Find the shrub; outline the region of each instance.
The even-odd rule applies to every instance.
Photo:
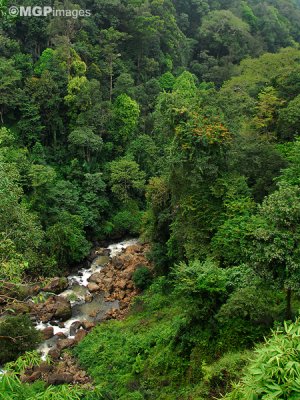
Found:
[[[153,277],[152,273],[148,267],[144,266],[140,266],[134,273],[133,276],[133,280],[135,287],[141,290],[144,290],[148,288],[152,282],[153,278]]]

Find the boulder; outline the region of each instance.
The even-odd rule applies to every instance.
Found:
[[[93,282],[89,282],[91,283],[88,283],[87,287],[88,289],[91,293],[95,292],[99,290],[99,288],[97,284]]]
[[[84,338],[87,334],[87,332],[85,330],[81,329],[79,330],[78,330],[76,334],[74,339],[75,339],[76,344],[78,344],[81,340],[85,339]]]
[[[69,384],[73,382],[73,375],[68,373],[53,373],[48,376],[48,381],[47,381],[49,385],[54,385]]]
[[[96,272],[92,274],[88,279],[89,282],[96,283],[101,283],[101,282],[103,278],[101,273],[100,272]]]
[[[65,339],[68,337],[62,332],[58,332],[54,335],[59,339]]]
[[[127,284],[126,280],[125,279],[122,279],[118,280],[115,284],[115,286],[121,289],[125,289]]]
[[[68,279],[65,277],[56,277],[52,279],[51,280],[42,290],[45,292],[49,292],[53,293],[58,294],[67,289],[68,285]]]
[[[72,315],[72,311],[70,301],[62,297],[58,296],[57,295],[55,302],[55,308],[54,317],[62,321],[65,321],[69,319]]]
[[[122,260],[118,257],[114,257],[111,262],[112,262],[112,264],[115,268],[120,269],[122,269],[124,265]]]
[[[61,352],[57,347],[53,347],[53,348],[49,350],[48,355],[54,360],[58,360],[60,357]]]
[[[52,326],[48,326],[50,327],[46,327],[43,331],[42,329],[42,333],[44,340],[47,340],[53,337],[54,335],[54,328]]]
[[[75,344],[75,339],[71,339],[67,338],[68,339],[62,339],[57,342],[57,347],[59,351],[63,350],[67,348],[73,347],[76,343]]]
[[[75,335],[77,331],[82,325],[81,321],[75,321],[71,324],[70,329],[70,336],[75,336]]]
[[[96,250],[95,254],[101,256],[109,256],[111,252],[111,250],[107,248],[100,248]]]
[[[50,296],[45,302],[41,304],[34,304],[31,312],[35,315],[37,315],[39,319],[43,322],[48,322],[54,319],[62,321],[68,320],[72,315],[71,305],[69,301],[63,297],[59,296]]]
[[[24,383],[32,383],[41,378],[41,371],[36,371],[29,375],[30,376],[23,374],[25,375],[21,375],[20,380]]]
[[[82,323],[82,327],[86,330],[88,331],[95,327],[95,323],[87,320],[84,320]]]

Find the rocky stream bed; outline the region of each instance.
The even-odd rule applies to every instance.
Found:
[[[150,266],[145,256],[147,245],[141,245],[135,238],[112,244],[106,248],[96,248],[89,257],[90,261],[88,266],[79,270],[65,278],[53,278],[42,288],[37,285],[32,285],[31,289],[34,296],[29,297],[25,302],[18,302],[13,306],[16,313],[29,313],[37,329],[41,331],[44,339],[38,349],[44,361],[49,355],[53,363],[42,362],[41,366],[26,370],[21,379],[25,382],[32,382],[38,379],[43,379],[50,384],[71,383],[89,384],[90,380],[85,371],[81,370],[73,357],[63,351],[74,346],[81,340],[98,324],[108,319],[124,317],[129,309],[132,299],[137,293],[132,280],[133,273],[139,266],[144,265]]]

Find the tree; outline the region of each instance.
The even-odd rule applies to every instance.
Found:
[[[127,35],[126,33],[118,31],[112,27],[108,28],[110,29],[105,29],[100,31],[101,48],[101,53],[103,54],[105,61],[105,72],[109,78],[109,100],[112,101],[113,87],[113,81],[115,64],[121,55],[119,51],[119,43],[125,39]]]
[[[70,213],[63,211],[60,214],[56,223],[47,228],[45,237],[46,241],[45,247],[50,254],[55,256],[59,265],[66,266],[72,263],[81,261],[88,253],[90,249],[90,243],[86,240],[83,228],[83,220],[77,215],[71,215]]]
[[[288,103],[287,107],[281,109],[279,116],[279,135],[283,138],[288,140],[292,139],[300,133],[299,125],[300,123],[300,113],[299,109],[300,105],[300,95],[296,97]]]
[[[68,140],[72,149],[79,149],[84,159],[89,163],[91,159],[92,154],[95,154],[101,150],[102,146],[102,138],[95,134],[91,128],[87,127],[80,127],[71,132],[68,138]]]
[[[17,87],[19,82],[21,78],[21,73],[15,68],[13,60],[7,60],[1,57],[0,58],[0,121],[2,125],[4,122],[4,113],[7,108],[14,107],[18,102],[18,91]]]
[[[139,170],[139,165],[134,161],[130,160],[126,158],[123,158],[116,161],[110,162],[110,183],[112,191],[121,202],[127,203],[132,198],[143,191],[145,186],[145,176],[144,172]]]
[[[139,106],[136,101],[132,99],[125,94],[121,94],[123,95],[118,96],[113,105],[112,118],[112,127],[115,137],[116,142],[121,141],[121,143],[127,144],[128,142],[133,136],[137,127],[140,111]]]
[[[251,231],[248,236],[249,240],[249,247],[247,251],[249,262],[253,267],[257,273],[270,283],[274,283],[278,284],[279,288],[286,291],[286,319],[292,319],[292,295],[293,291],[298,289],[300,281],[300,193],[299,187],[282,183],[277,191],[267,197],[259,208],[258,215],[253,217]]]

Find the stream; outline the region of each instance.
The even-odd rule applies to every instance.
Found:
[[[59,337],[58,333],[61,332],[68,338],[74,338],[75,333],[71,326],[76,321],[83,321],[98,322],[103,319],[107,311],[113,308],[119,309],[119,301],[107,302],[104,298],[104,294],[91,294],[87,287],[89,278],[93,273],[98,272],[114,257],[120,254],[126,248],[137,243],[137,239],[130,239],[118,243],[112,244],[107,247],[109,251],[109,256],[97,256],[92,262],[90,268],[83,268],[75,273],[68,276],[69,287],[58,295],[68,299],[71,303],[72,313],[72,317],[62,324],[54,325],[49,322],[48,323],[38,322],[35,329],[42,330],[53,325],[54,335],[51,339],[46,340],[40,345],[38,350],[44,360],[49,351],[56,343]]]

